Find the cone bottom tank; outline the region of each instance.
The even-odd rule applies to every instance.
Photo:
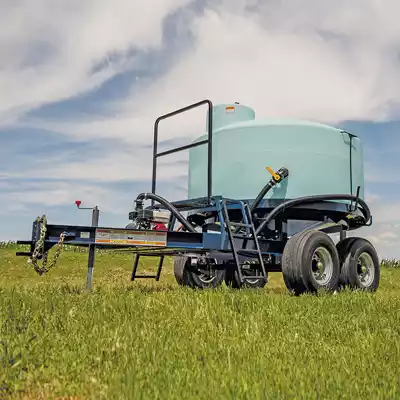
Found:
[[[327,125],[295,119],[272,119],[256,120],[254,110],[249,107],[237,104],[214,105],[213,114],[212,195],[236,199],[254,199],[271,177],[266,169],[266,165],[275,170],[285,166],[289,171],[289,177],[272,189],[264,198],[280,200],[320,194],[355,194],[360,186],[359,197],[364,199],[364,175],[362,143],[358,137],[347,132]],[[207,146],[203,145],[189,149],[189,167],[188,198],[207,197]],[[194,141],[207,139],[207,133]]]

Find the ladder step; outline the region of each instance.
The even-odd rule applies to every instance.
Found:
[[[243,249],[239,248],[238,250],[237,248],[237,253],[243,253],[241,252],[252,253],[257,254],[259,253],[258,250],[254,249]]]
[[[33,253],[31,252],[16,252],[16,256],[26,256],[31,257]]]
[[[137,278],[142,279],[154,279],[157,281],[159,281],[164,261],[165,255],[155,255],[153,256],[159,257],[159,261],[156,274],[154,275],[136,275],[139,264],[140,255],[138,252],[135,256],[135,259],[133,264],[133,268],[131,276],[131,281],[133,281]],[[173,227],[175,223],[176,218],[172,217],[169,221],[168,226],[168,230],[172,230]]]
[[[241,223],[237,222],[230,222],[230,225],[233,226],[247,228],[252,228],[252,225],[250,224]]]
[[[255,275],[257,276],[250,276],[244,275],[243,278],[243,280],[250,279],[262,279],[267,281],[267,278],[263,276]]]
[[[242,222],[230,222],[229,213],[226,205],[226,201],[222,200],[222,211],[228,230],[228,236],[231,247],[233,257],[236,265],[236,269],[238,273],[240,282],[242,283],[247,279],[264,279],[267,283],[267,273],[265,269],[262,252],[261,251],[258,240],[252,220],[252,216],[248,205],[241,201],[239,201],[242,217]],[[251,256],[254,255],[258,258],[260,264],[262,275],[252,276],[244,276],[242,273],[242,268],[245,264],[242,265],[239,259],[239,254]],[[235,239],[241,239],[246,242],[249,240],[253,242],[256,249],[246,249],[245,246],[237,246]],[[249,229],[251,233],[243,234],[233,233],[232,230],[235,226]]]
[[[131,276],[131,281],[133,281],[137,278],[142,279],[155,279],[157,282],[160,278],[161,272],[163,264],[164,259],[163,255],[157,257],[160,257],[156,275],[136,275],[139,264],[140,254],[136,254],[135,257],[133,268]]]
[[[235,234],[231,235],[235,238],[245,239],[250,240],[254,240],[254,237],[251,235]]]

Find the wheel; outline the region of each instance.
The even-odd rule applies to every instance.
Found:
[[[174,272],[175,278],[177,282],[179,285],[183,285],[183,276],[185,264],[189,261],[189,257],[184,257],[180,256],[178,257],[174,257]]]
[[[340,263],[341,267],[342,266],[346,256],[348,252],[348,250],[351,245],[357,238],[355,237],[348,237],[344,239],[339,241],[336,245],[337,250],[338,252]]]
[[[227,272],[225,281],[227,285],[231,287],[236,289],[243,288],[264,288],[268,282],[261,278],[257,279],[258,278],[252,279],[245,279],[243,283],[240,283],[239,277],[237,272],[236,265],[233,265]],[[250,268],[242,269],[242,273],[244,277],[251,275],[251,276],[255,276],[258,274],[262,275],[260,269],[254,269]],[[267,277],[268,279],[268,272]]]
[[[339,257],[341,272],[342,274],[342,267],[349,249],[351,245],[357,238],[355,237],[348,237],[344,239],[339,241],[336,245]],[[344,286],[342,282],[340,276],[339,278],[339,282],[338,289],[343,289]]]
[[[346,244],[341,246],[340,254],[341,264],[341,271],[339,283],[341,287],[349,287],[352,289],[357,289],[371,292],[376,291],[379,286],[380,276],[380,264],[378,255],[373,245],[367,240],[363,238],[352,237],[350,241]]]
[[[322,289],[329,291],[334,291],[338,288],[340,272],[340,262],[338,252],[332,239],[326,233],[316,230],[308,230],[306,231],[298,232],[289,239],[284,249],[282,257],[282,271],[285,284],[289,291],[297,295],[304,293],[315,293]]]
[[[192,288],[198,288],[202,289],[211,288],[215,288],[221,285],[225,279],[225,269],[213,262],[213,260],[205,258],[199,258],[195,265],[192,266],[191,257],[176,257],[174,264],[174,272],[177,283],[183,286],[188,286]]]

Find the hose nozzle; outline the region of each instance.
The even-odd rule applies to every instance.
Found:
[[[277,172],[278,176],[279,174],[281,178],[281,180],[286,178],[287,176],[288,178],[289,173],[288,169],[284,167],[280,168]]]
[[[266,168],[268,172],[272,175],[272,179],[274,183],[278,183],[289,175],[289,173],[288,169],[284,167],[280,168],[277,172],[273,171],[268,165]]]

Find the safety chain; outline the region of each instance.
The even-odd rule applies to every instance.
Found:
[[[36,244],[35,248],[28,262],[33,264],[34,270],[40,275],[46,273],[53,267],[54,267],[61,252],[65,237],[66,236],[64,232],[61,234],[57,246],[52,262],[47,266],[48,258],[48,251],[44,252],[45,237],[47,230],[47,219],[45,215],[41,216],[43,217],[38,217],[35,222],[41,223],[40,235],[39,239]],[[41,255],[42,262],[42,266],[38,265],[38,260]]]

